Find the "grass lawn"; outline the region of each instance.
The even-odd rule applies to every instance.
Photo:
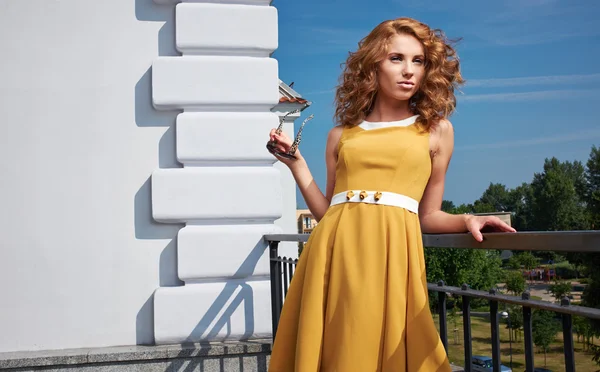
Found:
[[[472,355],[492,356],[490,323],[488,319],[471,316],[472,330]],[[458,316],[456,320],[457,340],[454,333],[455,326],[453,321],[448,317],[448,333],[449,355],[450,361],[457,365],[464,366],[464,350],[462,316]],[[563,341],[562,332],[559,332],[546,357],[546,368],[556,372],[565,370],[564,363]],[[575,335],[574,340],[576,371],[581,372],[596,372],[600,369],[592,360],[592,355],[583,350],[583,343],[578,343]],[[517,340],[512,342],[512,363],[513,371],[525,371],[525,359],[522,332]],[[505,324],[500,323],[500,343],[502,364],[509,366],[510,359],[509,334]],[[544,353],[534,346],[534,363],[536,367],[544,367]],[[434,319],[439,331],[438,317],[434,315]]]

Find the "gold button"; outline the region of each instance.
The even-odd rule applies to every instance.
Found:
[[[347,200],[350,200],[354,195],[353,191],[348,191],[346,197]]]
[[[380,192],[376,192],[374,196],[375,201],[379,201],[382,195],[382,193]]]
[[[363,200],[368,195],[366,191],[361,191],[360,195],[360,199]]]

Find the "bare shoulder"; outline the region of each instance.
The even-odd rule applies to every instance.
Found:
[[[438,125],[442,131],[453,131],[453,124],[447,119],[441,119],[438,123]]]
[[[328,139],[335,139],[339,140],[343,131],[343,126],[339,125],[335,125],[329,132],[328,135]]]
[[[447,119],[443,119],[436,123],[433,129],[432,138],[432,155],[436,156],[436,155],[452,153],[454,145],[454,128],[452,123]]]
[[[336,126],[335,126],[329,131],[327,141],[327,146],[330,150],[331,151],[335,153],[337,150],[338,144],[342,134],[344,126],[338,125]]]

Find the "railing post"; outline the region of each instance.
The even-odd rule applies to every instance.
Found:
[[[500,348],[499,325],[498,302],[499,301],[491,300],[489,301],[490,308],[491,332],[493,370],[493,372],[499,372],[501,371],[500,367],[501,363],[500,356]],[[496,290],[491,288],[489,292],[492,296],[496,294]]]
[[[289,261],[288,265],[289,275],[290,285],[295,271],[296,260],[290,258]]]
[[[440,334],[441,340],[445,348],[446,352],[448,352],[447,324],[447,310],[446,293],[440,290],[438,293],[438,302],[439,318]],[[438,287],[443,287],[445,282],[441,279],[438,283]]]
[[[464,342],[464,357],[465,363],[464,368],[465,372],[471,372],[472,356],[472,345],[471,332],[470,309],[470,297],[466,295],[462,295],[463,320]],[[468,290],[469,288],[467,284],[462,284],[462,290]]]
[[[565,361],[565,372],[575,372],[574,349],[573,337],[572,324],[572,316],[563,312],[562,317],[563,333]],[[570,302],[569,298],[565,296],[561,300],[561,306],[570,306]]]
[[[278,248],[279,242],[275,241],[271,241],[269,244],[270,254],[270,274],[271,278],[272,318],[272,324],[273,340],[275,337],[279,321],[280,311],[282,303],[282,299],[280,295],[281,291],[281,268],[278,261]]]
[[[281,265],[283,268],[283,281],[284,299],[286,295],[287,297],[288,287],[290,279],[288,276],[288,264],[287,266],[288,261],[287,257],[284,256],[282,260]]]
[[[525,357],[525,371],[534,371],[534,353],[532,333],[532,308],[527,306],[523,306],[523,319],[524,335]],[[528,301],[530,300],[530,293],[525,291],[522,295],[522,299]]]

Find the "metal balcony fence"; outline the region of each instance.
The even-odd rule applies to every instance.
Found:
[[[600,309],[571,305],[569,297],[562,297],[560,304],[532,299],[528,291],[519,296],[500,294],[494,288],[488,291],[472,290],[466,283],[459,287],[447,286],[441,281],[437,283],[428,283],[428,290],[438,293],[439,331],[443,345],[448,351],[447,326],[447,294],[460,296],[462,300],[464,349],[464,370],[468,372],[472,370],[471,314],[470,305],[472,299],[483,299],[489,302],[491,331],[493,372],[501,372],[499,325],[499,303],[516,305],[522,307],[523,321],[523,340],[525,348],[525,371],[534,372],[534,346],[532,330],[532,309],[540,309],[554,312],[561,315],[565,364],[565,372],[575,372],[575,366],[572,318],[574,315],[592,319],[600,319]],[[565,232],[529,232],[507,233],[487,233],[482,243],[476,242],[470,234],[423,234],[424,246],[432,248],[454,248],[496,250],[600,253],[600,231],[567,231]],[[269,244],[272,305],[273,338],[275,336],[283,303],[297,263],[297,259],[280,257],[278,253],[279,242],[293,242],[304,243],[309,240],[310,234],[274,234],[264,236],[265,241]]]

